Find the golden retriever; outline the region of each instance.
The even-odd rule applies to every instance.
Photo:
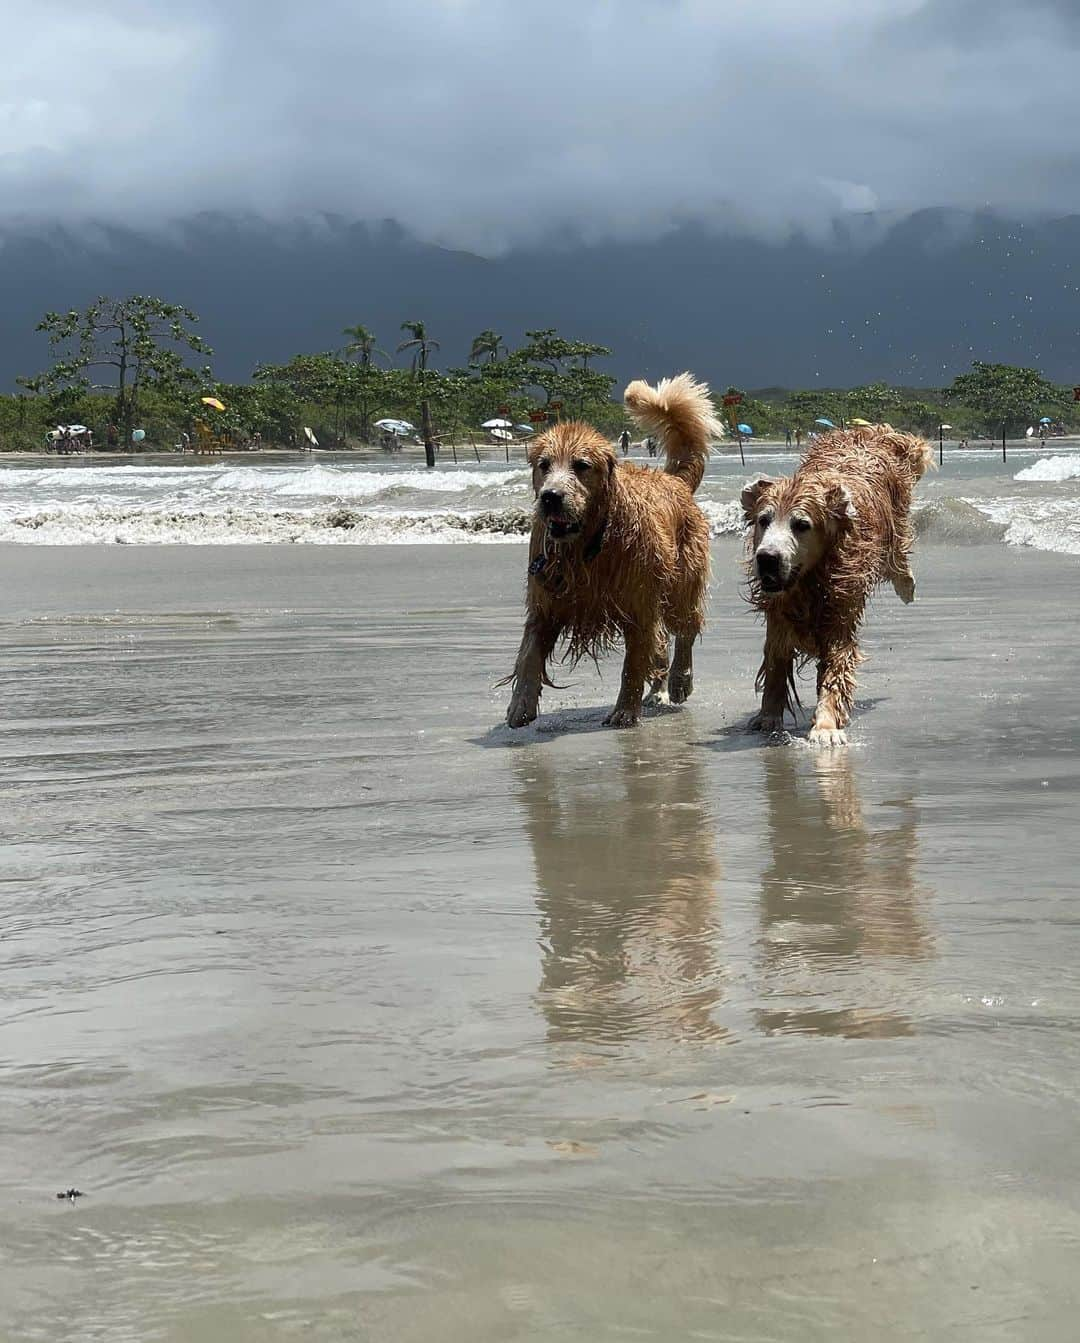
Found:
[[[621,640],[626,644],[620,692],[606,723],[621,728],[637,724],[647,681],[654,695],[679,704],[692,692],[692,647],[703,626],[709,563],[709,526],[692,497],[702,478],[711,440],[723,434],[706,387],[685,373],[652,386],[637,380],[626,389],[625,403],[641,426],[661,439],[667,462],[663,471],[619,460],[612,446],[594,428],[579,422],[559,423],[535,439],[528,450],[536,499],[529,554],[525,629],[513,673],[507,723],[516,729],[535,720],[543,685],[551,685],[546,666],[561,640],[566,642],[563,657],[573,664],[586,654],[595,658]],[[668,634],[674,637],[674,655],[668,663]]]
[[[913,488],[932,462],[930,445],[914,436],[881,425],[828,432],[811,447],[793,477],[777,480],[764,477],[744,486],[741,499],[750,534],[748,567],[751,604],[766,615],[765,652],[755,687],[763,693],[760,712],[750,721],[750,728],[770,732],[782,729],[785,711],[796,704],[795,664],[817,660],[817,703],[808,739],[823,747],[844,745],[855,691],[855,671],[861,659],[856,638],[867,600],[881,580],[889,579],[904,602],[913,601],[916,589],[909,562],[912,533],[909,513]]]

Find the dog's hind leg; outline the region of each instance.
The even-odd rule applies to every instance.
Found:
[[[905,511],[897,529],[897,534],[887,556],[885,571],[896,593],[905,604],[910,604],[915,599],[916,587],[915,579],[910,566],[910,553],[912,542],[911,523]]]
[[[830,646],[819,661],[817,683],[818,699],[809,735],[810,744],[829,747],[845,745],[847,741],[844,729],[849,721],[854,699],[856,681],[855,672],[862,658],[854,638]]]
[[[558,624],[531,613],[527,619],[522,641],[511,678],[512,694],[506,717],[507,724],[513,728],[523,727],[537,718],[540,697],[545,678],[547,661],[554,649],[560,633]]]
[[[653,665],[657,647],[658,633],[655,625],[643,630],[637,625],[627,624],[624,628],[624,637],[626,649],[622,673],[620,692],[614,708],[604,721],[605,725],[617,727],[630,727],[638,725],[646,678]]]
[[[655,655],[649,678],[650,683],[647,700],[654,703],[663,704],[669,703],[669,666],[670,658],[669,643],[666,632],[663,628],[658,628]]]
[[[913,603],[916,593],[916,582],[905,557],[898,559],[893,556],[887,568],[887,572],[895,592],[905,604]]]
[[[693,692],[693,646],[699,632],[678,632],[675,637],[673,657],[668,677],[669,696],[672,703],[677,704],[685,702]]]

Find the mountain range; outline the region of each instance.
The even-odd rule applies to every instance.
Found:
[[[941,386],[976,359],[1033,365],[1061,382],[1080,382],[1080,216],[1020,222],[998,214],[927,210],[901,217],[849,215],[823,235],[795,234],[779,242],[686,223],[651,241],[598,243],[569,239],[487,258],[417,240],[391,221],[374,225],[325,216],[283,223],[249,217],[202,215],[156,229],[98,225],[0,228],[0,287],[5,315],[0,331],[0,386],[48,365],[48,343],[33,328],[45,310],[81,307],[98,294],[152,293],[195,309],[219,378],[243,381],[257,363],[283,361],[295,353],[341,348],[343,327],[360,322],[375,331],[384,350],[394,351],[402,319],[423,319],[441,344],[438,367],[461,366],[476,332],[493,327],[514,345],[527,329],[557,327],[562,335],[609,345],[615,353],[605,364],[620,381],[690,368],[718,386],[847,386],[878,380],[913,386]]]

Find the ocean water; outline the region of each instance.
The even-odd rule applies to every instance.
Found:
[[[529,472],[522,462],[443,463],[430,472],[412,462],[313,462],[308,459],[291,462],[231,463],[76,463],[50,466],[0,465],[0,542],[43,544],[250,544],[263,543],[382,544],[519,543],[527,536],[532,499]],[[915,503],[919,535],[961,544],[995,542],[1063,553],[1080,553],[1080,449],[1073,443],[1049,448],[1013,447],[1003,464],[999,449],[947,449],[944,465],[921,482]],[[742,526],[738,497],[743,481],[755,474],[786,474],[797,465],[794,454],[763,449],[750,452],[745,468],[729,447],[711,461],[698,496],[716,536],[739,534]]]

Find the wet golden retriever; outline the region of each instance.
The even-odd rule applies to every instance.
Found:
[[[626,645],[620,692],[606,723],[621,728],[637,724],[647,681],[656,697],[682,703],[692,692],[692,647],[703,626],[709,563],[709,526],[692,497],[702,478],[711,440],[722,435],[707,388],[685,373],[652,386],[637,380],[626,389],[625,403],[640,425],[660,439],[667,460],[663,472],[617,459],[614,448],[593,428],[580,422],[559,423],[535,439],[529,450],[536,501],[529,553],[525,629],[513,673],[507,723],[516,729],[535,720],[543,685],[551,685],[546,665],[562,640],[564,658],[574,664],[585,654],[595,658],[621,640]],[[668,663],[668,635],[674,637],[674,654]]]
[[[914,600],[915,584],[908,559],[912,540],[910,505],[913,488],[931,463],[931,447],[920,438],[881,425],[829,432],[811,447],[793,477],[782,479],[759,478],[742,489],[742,505],[750,531],[748,568],[752,606],[766,614],[765,652],[755,687],[763,693],[760,712],[750,721],[750,728],[770,732],[782,729],[785,712],[796,705],[795,664],[817,660],[817,703],[809,735],[811,743],[826,746],[844,745],[855,692],[855,672],[861,658],[856,637],[866,603],[876,586],[887,578],[905,603]]]

